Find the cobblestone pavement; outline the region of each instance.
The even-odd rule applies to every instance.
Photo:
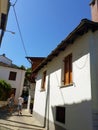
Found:
[[[45,130],[38,120],[37,120],[33,117],[32,116],[27,110],[27,109],[24,108],[22,112],[22,115],[20,116],[17,115],[17,111],[15,111],[11,114],[8,112],[7,107],[5,108],[0,108],[0,130]]]

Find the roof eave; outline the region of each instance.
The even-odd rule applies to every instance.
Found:
[[[73,44],[74,42],[77,38],[78,37],[83,35],[88,32],[88,30],[92,29],[90,30],[94,31],[98,30],[98,23],[96,22],[91,21],[87,19],[82,19],[84,20],[81,20],[80,24],[65,38],[67,39],[64,39],[51,53],[47,56],[48,57],[44,59],[33,71],[35,73],[36,73],[49,62],[62,51],[66,49],[65,48],[70,44]]]

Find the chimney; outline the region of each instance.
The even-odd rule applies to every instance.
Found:
[[[7,55],[3,54],[1,55],[5,57]]]
[[[91,8],[91,13],[92,21],[97,22],[98,22],[98,0],[91,0],[90,4]]]

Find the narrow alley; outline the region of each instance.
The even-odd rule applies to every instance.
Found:
[[[27,110],[27,109],[24,108],[21,116],[17,115],[18,114],[16,110],[11,114],[9,113],[7,107],[5,108],[0,108],[0,130],[45,130],[38,120],[37,120],[34,118],[32,116]]]

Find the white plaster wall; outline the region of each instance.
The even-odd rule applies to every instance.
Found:
[[[22,92],[24,80],[25,71],[24,70],[16,69],[13,68],[0,66],[0,79],[2,79],[6,81],[11,84],[12,88],[16,88],[16,92],[15,96],[16,100],[20,95]],[[15,81],[7,79],[9,78],[9,75],[10,71],[17,72],[16,79]]]
[[[43,69],[40,70],[38,74],[36,85],[35,95],[34,110],[37,113],[45,117],[47,95],[50,94],[49,95],[49,104],[47,108],[48,110],[49,108],[49,117],[46,117],[53,122],[54,122],[55,118],[55,107],[59,105],[67,107],[66,108],[66,125],[56,122],[56,123],[69,130],[92,130],[92,114],[91,99],[92,101],[91,92],[91,84],[90,77],[91,79],[90,70],[90,55],[89,51],[90,51],[89,41],[91,34],[91,32],[88,33],[80,37],[76,40],[74,44],[71,45],[64,51],[58,56],[56,57],[50,62],[48,64],[46,67],[47,69],[46,88],[47,90],[43,92],[40,92],[41,86],[41,78],[43,70]],[[73,85],[69,87],[65,87],[61,88],[63,79],[61,78],[63,74],[62,75],[63,61],[64,57],[65,57],[72,52],[73,62]],[[48,90],[48,94],[47,93]]]
[[[30,109],[30,104],[32,97],[34,100],[35,90],[35,83],[31,83],[30,86],[29,91],[28,102],[27,106],[28,112]]]
[[[46,93],[47,95],[46,91],[41,92],[41,79],[40,79],[37,81],[37,85],[35,91],[34,104],[34,111],[38,113],[43,116],[45,116],[45,111],[46,107],[45,109],[46,105]],[[41,76],[40,74],[38,78],[42,78],[41,77]],[[39,104],[39,105],[38,106],[38,104]]]

